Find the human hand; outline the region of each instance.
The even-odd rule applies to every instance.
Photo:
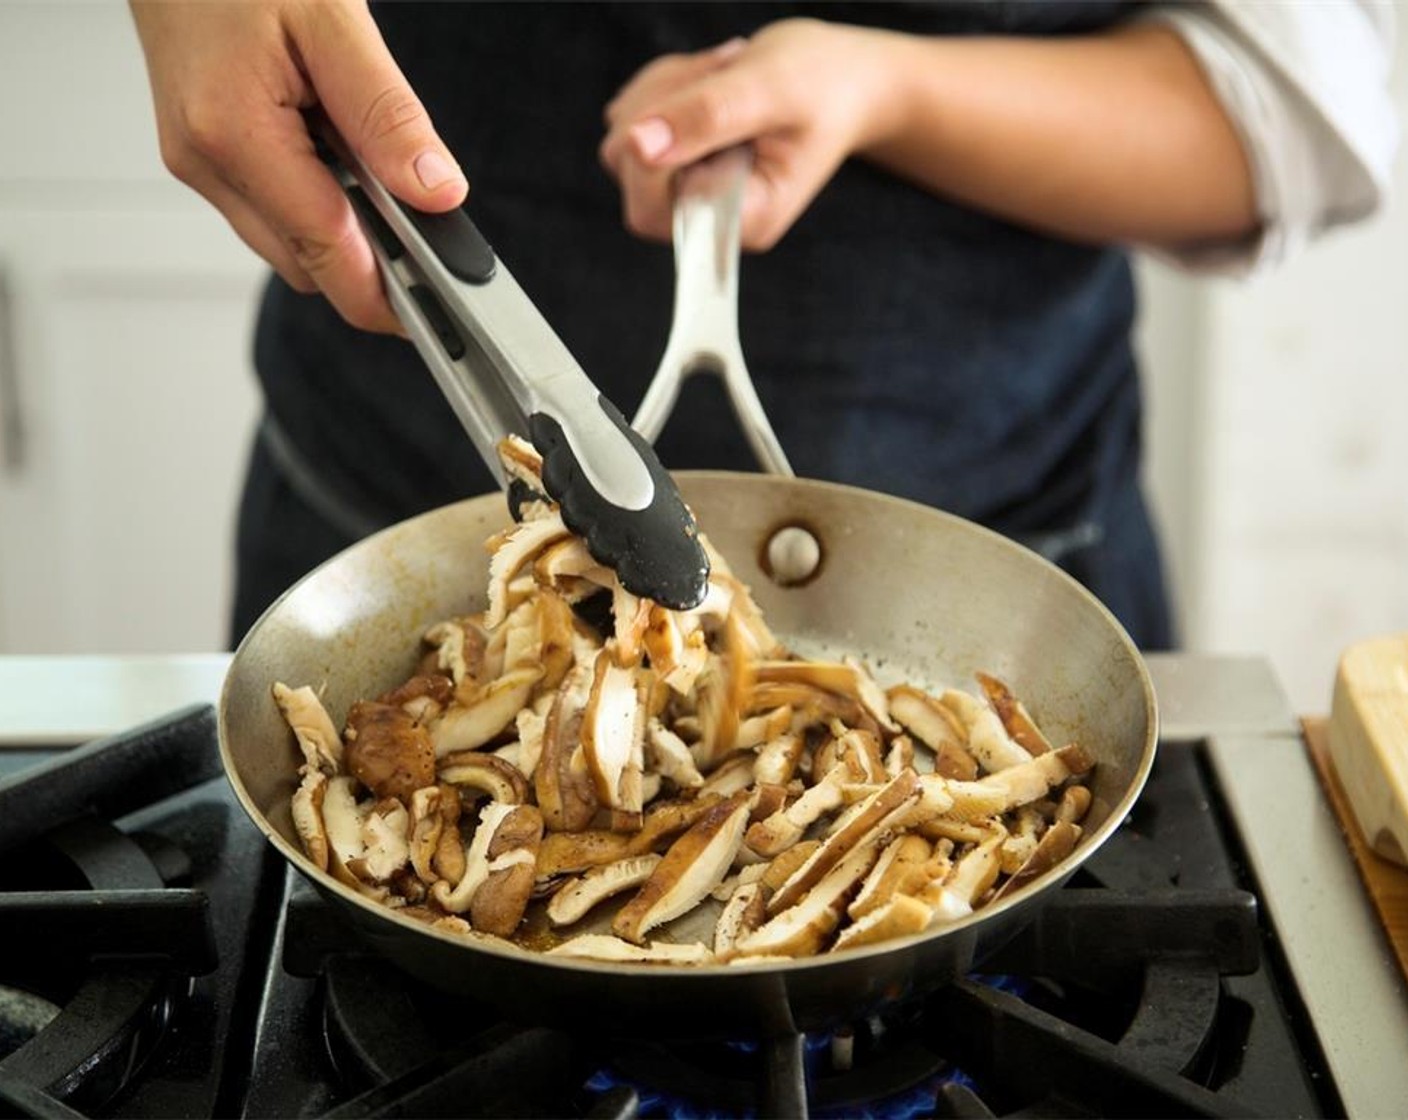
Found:
[[[240,237],[300,292],[322,291],[348,323],[368,330],[402,331],[384,296],[372,252],[339,185],[315,153],[301,110],[320,104],[344,139],[394,195],[416,208],[440,213],[461,203],[467,191],[466,180],[389,52],[362,0],[251,0],[183,2],[132,0],[133,15],[146,57],[163,160],[174,175],[201,194],[223,214]]]
[[[749,40],[735,40],[698,53],[661,56],[640,70],[605,108],[608,133],[600,148],[601,160],[622,187],[624,222],[632,232],[652,240],[670,239],[675,172],[713,152],[745,142],[754,148],[754,161],[744,196],[741,237],[744,249],[767,250],[781,238],[846,158],[880,140],[896,126],[900,101],[887,73],[887,57],[903,40],[892,33],[796,18],[769,25]]]

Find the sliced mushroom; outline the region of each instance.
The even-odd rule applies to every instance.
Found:
[[[413,794],[410,806],[409,843],[412,868],[424,884],[432,884],[439,876],[435,873],[432,863],[445,823],[441,810],[442,792],[437,786],[418,790]]]
[[[690,801],[669,801],[662,805],[653,805],[641,825],[640,831],[632,833],[611,832],[601,829],[587,829],[580,832],[553,832],[543,837],[543,844],[538,853],[538,879],[542,881],[570,872],[580,871],[629,856],[638,856],[664,847],[671,839],[691,826],[718,802],[712,798],[703,797]]]
[[[675,964],[705,964],[713,961],[713,955],[703,943],[680,943],[650,942],[642,945],[632,944],[617,937],[599,934],[584,934],[564,942],[548,951],[548,955],[611,962]]]
[[[611,587],[614,581],[614,574],[592,557],[582,538],[570,537],[545,547],[534,562],[533,575],[539,586],[553,591],[570,604],[579,602]]]
[[[489,801],[480,812],[479,821],[469,845],[465,851],[465,871],[453,887],[445,881],[437,882],[431,889],[432,897],[447,912],[463,915],[470,908],[474,895],[490,874],[488,851],[497,829],[519,806]]]
[[[697,769],[690,751],[684,741],[657,718],[652,718],[647,723],[646,756],[650,767],[661,776],[682,788],[696,788],[703,785],[704,779]]]
[[[581,875],[568,880],[556,892],[545,909],[550,923],[558,926],[569,925],[580,920],[599,903],[622,892],[643,885],[663,857],[657,854],[648,853],[643,855],[631,857],[593,868]]]
[[[914,768],[915,751],[911,738],[905,734],[899,734],[892,740],[884,759],[884,769],[886,774],[892,778],[898,775],[902,770]]]
[[[817,752],[815,763],[824,773],[840,762],[846,763],[857,780],[862,783],[879,784],[891,777],[886,771],[878,740],[874,734],[865,730],[848,728],[836,720],[831,720],[831,729],[833,738]]]
[[[291,813],[294,826],[306,855],[321,870],[329,870],[329,843],[322,816],[322,809],[328,781],[327,776],[322,770],[305,766],[301,782],[291,800]]]
[[[787,732],[776,737],[765,743],[758,749],[754,775],[760,783],[784,786],[791,780],[801,759],[805,743],[804,737],[799,733]],[[780,710],[792,711],[788,708]]]
[[[943,924],[959,920],[971,914],[980,896],[992,886],[1000,871],[1000,848],[1007,831],[997,824],[982,842],[955,861],[946,879],[920,892],[918,897],[932,908],[931,924]]]
[[[843,787],[852,777],[843,764],[828,772],[823,779],[810,787],[787,808],[750,827],[746,837],[748,846],[759,855],[775,856],[799,841],[808,827],[825,814],[839,808],[844,802]]]
[[[346,735],[347,743],[344,758],[348,771],[379,799],[395,798],[407,804],[416,790],[433,784],[435,780],[435,751],[429,732],[401,707],[377,702],[357,702],[349,710]]]
[[[716,955],[724,955],[732,951],[740,940],[761,926],[766,918],[766,895],[760,882],[741,884],[731,895],[721,911],[716,923],[713,948]]]
[[[975,674],[986,696],[1011,738],[1033,756],[1049,752],[1054,748],[1032,718],[1023,704],[1000,679],[980,671]]]
[[[343,756],[343,744],[334,724],[314,691],[308,685],[293,689],[277,681],[272,687],[273,696],[285,720],[293,732],[309,768],[318,770],[330,777],[341,772]]]
[[[972,781],[978,775],[978,763],[966,748],[967,734],[957,716],[934,697],[919,689],[908,685],[892,687],[887,693],[890,714],[934,754],[934,771],[944,777]]]
[[[963,725],[967,735],[967,748],[982,768],[990,774],[1031,761],[1032,755],[1010,737],[997,714],[986,703],[969,693],[955,689],[947,689],[940,698],[941,704],[955,715]]]
[[[510,434],[499,441],[496,450],[500,461],[508,477],[521,481],[530,491],[540,494],[546,494],[541,476],[543,463],[541,455],[531,443],[519,436]]]
[[[554,511],[543,516],[520,522],[507,532],[491,542],[492,554],[490,562],[488,590],[488,609],[485,615],[485,625],[491,629],[497,627],[505,618],[510,608],[509,584],[525,564],[529,562],[546,547],[569,536],[569,531],[562,521],[560,512]]]
[[[488,637],[476,619],[458,618],[441,621],[427,630],[423,640],[433,648],[433,666],[442,673],[448,673],[455,686],[459,686],[467,679],[475,679],[483,676],[483,660]]]
[[[886,732],[897,733],[899,729],[890,716],[886,695],[866,669],[858,662],[849,659],[838,662],[769,660],[757,662],[755,669],[757,682],[803,685],[841,696],[856,702],[871,720]]]
[[[384,883],[409,863],[409,817],[403,804],[394,798],[387,798],[375,804],[362,820],[362,835],[363,851],[360,857],[347,861],[348,868],[360,879],[376,883]]]
[[[740,636],[746,640],[747,657],[751,660],[779,658],[785,656],[786,651],[767,625],[748,587],[736,578],[725,566],[714,568],[710,581],[727,593],[729,615],[735,616]]]
[[[446,756],[441,760],[439,771],[440,781],[461,789],[477,790],[499,802],[510,804],[522,804],[528,800],[529,785],[522,773],[509,762],[495,755],[462,750]]]
[[[534,885],[536,858],[543,832],[543,818],[535,806],[519,805],[506,815],[496,828],[487,850],[487,877],[473,895],[470,906],[470,923],[475,930],[508,938],[522,921]]]
[[[377,698],[378,703],[399,707],[419,723],[425,723],[439,714],[453,701],[454,687],[451,678],[441,673],[422,673],[412,677],[401,685]]]
[[[597,655],[591,689],[581,720],[581,740],[585,761],[600,801],[611,808],[626,813],[640,813],[643,808],[642,776],[644,767],[644,745],[646,716],[644,686],[635,667],[618,665],[608,648]]]
[[[1072,852],[1082,833],[1080,826],[1059,820],[1047,830],[1026,862],[1001,885],[994,895],[995,900],[1021,888],[1062,861]]]
[[[733,756],[713,771],[700,789],[702,793],[725,797],[751,789],[754,785],[754,772],[756,757],[750,754],[742,754]]]
[[[926,929],[932,918],[932,908],[915,898],[901,894],[893,897],[886,903],[873,909],[841,931],[831,949],[835,952],[919,933]]]
[[[854,921],[887,904],[898,894],[910,894],[923,888],[933,877],[927,866],[933,854],[933,845],[923,837],[913,833],[907,833],[895,838],[886,845],[848,910],[849,915]]]
[[[650,609],[648,623],[641,640],[653,670],[669,689],[682,696],[690,694],[709,657],[705,636],[696,618],[654,605]]]
[[[1062,792],[1061,798],[1055,809],[1054,820],[1058,822],[1077,823],[1083,820],[1092,802],[1092,796],[1090,790],[1084,786],[1072,784],[1066,787]]]
[[[646,932],[687,912],[700,902],[724,878],[741,844],[749,813],[748,800],[741,796],[718,803],[705,812],[671,847],[639,892],[619,911],[611,926],[615,934],[639,945]]]
[[[913,771],[905,771],[868,798],[848,824],[827,837],[819,849],[783,884],[769,901],[769,913],[777,913],[793,905],[847,856],[853,849],[871,844],[903,817],[920,796],[918,777]]]
[[[634,666],[640,664],[645,652],[644,637],[650,622],[652,603],[649,599],[642,599],[625,589],[618,580],[613,580],[612,590],[612,613],[614,625],[614,655],[621,666]]]
[[[878,845],[871,843],[854,849],[795,904],[779,912],[758,929],[740,939],[735,949],[740,954],[795,957],[812,954],[821,949],[839,924],[848,899],[875,861]]]
[[[691,752],[700,771],[706,774],[738,748],[738,732],[752,689],[753,677],[751,648],[738,615],[731,611],[724,627],[723,651],[711,660],[697,681],[699,740],[691,746]]]
[[[794,714],[790,706],[784,705],[771,710],[742,720],[739,725],[735,741],[736,749],[743,750],[759,747],[778,738],[788,731]]]
[[[534,776],[536,799],[549,830],[574,832],[586,828],[595,814],[598,803],[592,779],[587,770],[580,742],[584,710],[589,699],[593,677],[590,667],[578,665],[567,675],[557,693],[545,723],[540,760]]]
[[[821,845],[821,840],[813,839],[799,842],[772,859],[766,866],[759,880],[770,897]]]
[[[1044,819],[1038,811],[1030,806],[1024,806],[1016,812],[1015,827],[1011,828],[1000,849],[1000,866],[1003,873],[1009,875],[1013,874],[1030,859],[1037,847],[1045,824]]]
[[[441,756],[457,751],[476,749],[490,742],[514,721],[518,712],[524,707],[541,677],[542,669],[527,665],[511,671],[483,685],[472,689],[468,697],[450,708],[432,725],[431,734],[436,755]]]
[[[1084,773],[1092,764],[1085,752],[1077,745],[1068,745],[1050,753],[1033,757],[1028,755],[1025,762],[1007,767],[973,782],[949,781],[946,788],[954,800],[952,815],[970,817],[1004,812],[1035,801],[1046,795],[1048,791],[1073,775]]]
[[[433,871],[453,887],[465,876],[465,850],[464,841],[460,834],[460,815],[463,811],[459,791],[453,786],[440,786],[440,817],[444,823],[440,831],[440,840],[435,846],[435,854],[431,860],[430,865]]]

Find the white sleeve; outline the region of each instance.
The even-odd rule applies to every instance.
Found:
[[[1384,205],[1399,135],[1388,83],[1394,32],[1394,11],[1386,0],[1339,0],[1275,3],[1222,1],[1205,4],[1159,6],[1138,18],[1162,23],[1179,33],[1198,61],[1237,131],[1249,158],[1262,228],[1246,242],[1190,245],[1159,253],[1185,268],[1244,276],[1278,265],[1327,229],[1366,217]]]

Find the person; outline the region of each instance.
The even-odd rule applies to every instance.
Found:
[[[1386,5],[1136,5],[1102,2],[881,4],[390,4],[371,10],[355,0],[134,4],[164,159],[276,270],[260,305],[254,356],[266,403],[240,507],[232,635],[237,639],[275,596],[318,562],[374,529],[494,485],[384,302],[371,253],[342,194],[316,156],[301,110],[317,103],[390,191],[411,205],[440,212],[462,203],[592,378],[628,417],[641,397],[669,329],[672,260],[668,248],[672,175],[712,151],[747,142],[756,154],[744,202],[740,332],[761,399],[797,472],[908,497],[983,523],[1033,546],[1090,587],[1147,650],[1175,641],[1156,537],[1140,488],[1141,400],[1130,334],[1137,314],[1128,247],[1144,247],[1206,272],[1250,274],[1278,263],[1327,228],[1371,214],[1383,203],[1397,133],[1385,87],[1392,14]],[[718,386],[696,378],[656,446],[669,468],[752,465]]]

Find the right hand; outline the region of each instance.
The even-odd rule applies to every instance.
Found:
[[[315,152],[301,110],[320,104],[345,140],[391,192],[410,206],[439,213],[463,203],[468,182],[392,57],[362,0],[204,0],[196,3],[132,0],[132,10],[147,61],[163,161],[173,174],[216,206],[241,238],[299,292],[321,291],[348,322],[363,329],[404,333],[384,297],[373,254],[340,187]]]

